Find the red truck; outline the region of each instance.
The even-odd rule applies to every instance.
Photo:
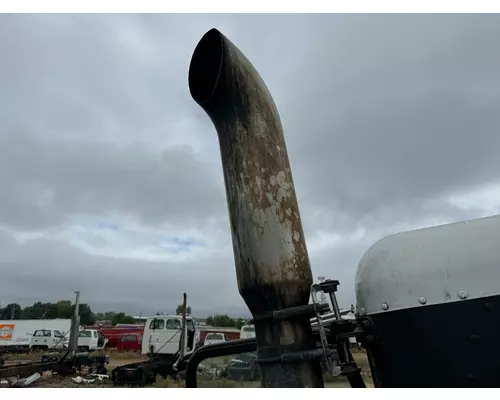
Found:
[[[109,340],[107,347],[115,349],[119,351],[141,351],[142,345],[142,340],[143,336],[142,333],[132,332],[134,333],[124,333],[113,335]]]
[[[109,349],[115,349],[121,351],[140,351],[142,346],[142,339],[144,330],[144,326],[115,327],[106,327],[102,326],[98,328],[100,331],[108,340],[106,347]],[[96,330],[96,327],[92,328]]]

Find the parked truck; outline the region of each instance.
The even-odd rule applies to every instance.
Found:
[[[40,330],[58,331],[63,337],[69,338],[69,334],[71,323],[71,319],[32,319],[30,320],[0,320],[0,352],[4,352],[25,351],[29,349],[32,337],[35,331]]]
[[[140,352],[142,348],[142,343],[143,333],[141,332],[139,333],[132,333],[118,334],[111,337],[108,343],[107,348],[114,349],[120,351],[131,351]]]
[[[250,324],[246,325],[243,325],[240,332],[240,339],[244,339],[253,338],[255,337],[255,329],[254,325]]]
[[[223,334],[226,340],[236,340],[240,339],[240,330],[234,328],[220,327],[204,326],[199,328],[200,329],[198,341],[201,345],[205,344],[205,339],[207,335],[214,334]]]
[[[32,351],[43,350],[54,350],[63,349],[67,347],[69,341],[69,337],[65,336],[62,332],[56,329],[36,329],[30,339],[29,349]]]
[[[195,340],[196,330],[193,318],[186,314],[180,315],[160,315],[149,317],[146,321],[142,343],[141,353],[148,357],[147,361],[123,365],[114,369],[111,376],[115,385],[125,385],[144,386],[154,381],[157,376],[175,376],[185,368],[187,360],[195,349]],[[184,310],[187,310],[187,297],[184,293],[183,300]]]
[[[86,351],[86,352],[104,349],[108,342],[108,339],[97,329],[81,329],[78,333],[77,348],[81,351]]]
[[[219,332],[214,332],[216,333],[210,333],[205,336],[204,346],[205,345],[209,345],[213,344],[226,342],[228,340],[224,334]]]

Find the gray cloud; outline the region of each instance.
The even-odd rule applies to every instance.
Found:
[[[188,263],[167,263],[90,255],[66,243],[54,240],[40,239],[32,240],[25,244],[20,244],[3,230],[0,234],[0,250],[2,254],[0,265],[2,272],[2,303],[7,299],[21,299],[23,305],[29,305],[36,301],[54,301],[61,299],[72,298],[74,290],[82,290],[82,301],[90,303],[95,311],[124,309],[132,313],[154,314],[159,311],[174,312],[176,307],[182,300],[182,292],[187,291],[191,306],[198,314],[207,316],[215,308],[223,311],[245,313],[241,306],[235,308],[233,302],[228,300],[238,296],[235,275],[229,257],[219,257]],[[217,294],[207,301],[206,293]]]
[[[500,98],[500,55],[496,50],[500,27],[497,15],[258,15],[22,15],[1,15],[0,20],[0,186],[0,223],[6,230],[0,238],[0,263],[4,272],[0,284],[1,296],[23,302],[68,296],[76,283],[96,309],[122,308],[135,312],[171,308],[185,290],[196,308],[203,312],[231,306],[234,313],[246,310],[237,293],[217,139],[209,119],[189,97],[186,73],[194,46],[205,31],[216,26],[244,51],[266,81],[277,103],[284,127],[314,273],[341,279],[341,302],[353,303],[353,278],[358,260],[373,242],[394,231],[485,215],[481,203],[464,210],[449,203],[449,195],[469,192],[500,181],[499,138],[500,120],[495,106]],[[183,230],[195,230],[218,255],[187,261],[128,259],[115,248],[113,257],[94,254],[110,248],[109,239],[84,223],[89,218],[104,220],[110,216],[121,226],[133,220],[145,230],[153,229],[183,236]],[[82,225],[86,251],[76,247],[78,236],[56,234],[74,224]],[[123,234],[123,251],[150,238]],[[11,235],[28,235],[35,231],[46,236],[19,245]],[[338,235],[339,239],[320,247],[321,238]]]
[[[491,83],[499,79],[500,56],[495,51],[495,33],[499,30],[496,18],[474,16],[395,16],[355,19],[360,29],[342,43],[337,39],[310,61],[317,69],[313,78],[298,80],[296,93],[309,95],[303,113],[298,108],[306,103],[299,99],[284,117],[291,137],[291,151],[297,166],[295,172],[299,182],[307,182],[302,192],[305,201],[320,204],[330,203],[332,208],[355,218],[378,212],[383,207],[401,205],[408,208],[464,188],[499,181],[500,165],[496,156],[499,143],[500,120],[495,106],[500,94],[500,89]]]
[[[133,216],[150,225],[157,225],[168,221],[182,225],[202,222],[207,218],[219,217],[224,209],[224,193],[219,181],[195,156],[190,148],[175,148],[150,150],[138,144],[121,148],[114,144],[99,142],[97,137],[95,142],[53,141],[17,134],[0,137],[0,185],[3,189],[0,195],[0,221],[16,228],[45,228],[65,222],[65,218],[77,214],[90,214],[105,215],[117,212]]]

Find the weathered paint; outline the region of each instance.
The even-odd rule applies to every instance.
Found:
[[[216,30],[211,30],[202,38],[193,55],[190,68],[189,83],[192,96],[211,118],[218,133],[230,220],[237,279],[240,293],[254,316],[275,310],[308,304],[311,284],[313,280],[280,118],[273,100],[263,80],[243,54],[226,38]],[[279,323],[256,322],[256,336],[260,354],[266,349],[278,351],[278,346],[286,344],[305,344],[311,341],[311,328],[307,317],[293,322],[284,321]],[[304,362],[297,366],[263,366],[263,385],[281,387],[323,386],[318,363]]]
[[[356,292],[358,307],[369,315],[419,307],[426,307],[440,304],[471,300],[500,294],[500,249],[498,235],[500,231],[500,215],[422,229],[391,235],[375,243],[365,254],[359,264],[356,279]]]

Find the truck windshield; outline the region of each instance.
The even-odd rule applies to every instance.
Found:
[[[79,331],[78,337],[91,337],[91,331]]]
[[[42,337],[49,337],[51,336],[51,332],[52,331],[43,329],[41,330],[36,330],[33,335],[33,336]]]

